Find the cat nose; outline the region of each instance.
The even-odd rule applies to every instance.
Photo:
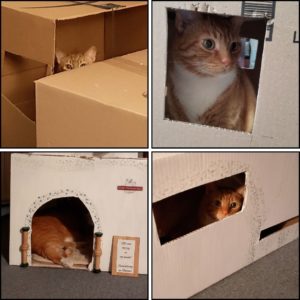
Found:
[[[221,62],[225,65],[223,66],[228,66],[231,62],[230,58],[228,57],[224,57],[225,58],[222,58]]]

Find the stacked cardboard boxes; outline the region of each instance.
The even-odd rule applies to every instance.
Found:
[[[147,100],[143,95],[147,88],[147,55],[144,51],[142,66],[138,60],[135,64],[134,59],[125,72],[126,58],[117,61],[120,66],[120,73],[113,61],[109,64],[87,67],[80,70],[74,70],[68,74],[60,74],[47,77],[55,72],[55,50],[60,49],[67,53],[83,52],[92,45],[96,46],[97,50],[96,62],[147,49],[147,2],[126,1],[111,3],[100,1],[92,4],[84,3],[71,3],[67,1],[54,2],[3,2],[2,4],[2,43],[1,58],[3,63],[2,78],[2,138],[1,142],[3,147],[31,147],[44,145],[55,146],[67,145],[78,146],[96,146],[100,147],[115,146],[146,146],[147,132]],[[58,91],[78,76],[87,84],[83,87],[74,82],[75,86],[80,86],[86,90],[75,89],[69,99],[74,98],[72,104],[75,108],[78,98],[90,99],[90,94],[85,95],[85,91],[89,90],[94,91],[93,104],[87,100],[83,105],[86,116],[62,115],[64,120],[72,120],[73,124],[67,125],[75,128],[84,118],[88,124],[83,124],[90,133],[89,140],[85,136],[85,132],[77,132],[76,140],[68,139],[68,133],[64,137],[64,144],[55,144],[59,139],[50,137],[49,139],[42,135],[44,130],[48,131],[53,124],[62,124],[63,120],[55,120],[57,116],[48,109],[47,114],[48,120],[43,120],[43,108],[44,100],[37,98],[34,81],[41,79],[37,84],[37,93],[41,95],[48,79],[50,84],[57,83],[58,87],[53,87],[53,91]],[[94,110],[94,116],[90,116],[88,106],[106,101],[107,106],[110,98],[114,104],[115,110]],[[117,99],[115,94],[108,95],[112,87],[116,91],[120,85],[124,88],[128,86],[129,94],[119,92]],[[118,106],[122,102],[131,107],[120,107],[120,110],[126,109],[130,113],[125,117],[113,114],[119,111]],[[100,92],[100,85],[96,92],[95,88],[99,81],[106,83],[101,86],[106,99],[99,98]],[[124,138],[119,138],[118,132],[122,132],[122,127],[128,131],[129,141]],[[104,123],[108,116],[113,120],[120,120],[113,126]],[[40,109],[36,111],[36,102],[40,103]],[[54,93],[53,100],[62,96]],[[72,107],[61,111],[72,112]],[[135,120],[135,114],[139,115],[137,124]],[[97,132],[96,137],[92,136],[91,131]],[[137,126],[139,133],[132,131]],[[95,124],[93,120],[104,120]],[[41,120],[43,129],[38,128]],[[114,137],[113,143],[107,136]],[[137,91],[132,91],[132,87],[137,87]],[[43,127],[47,121],[48,129]],[[106,127],[105,135],[101,135]],[[98,82],[91,80],[97,78]],[[42,116],[35,114],[41,112]],[[77,75],[71,74],[78,71]],[[129,123],[129,129],[125,126]]]

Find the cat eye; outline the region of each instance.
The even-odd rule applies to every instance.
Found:
[[[214,40],[210,39],[204,39],[202,42],[203,47],[208,50],[213,50],[215,48],[215,44]]]
[[[230,202],[230,208],[232,208],[236,207],[237,203],[236,205],[236,202],[232,202],[231,204]]]
[[[66,64],[65,67],[70,70],[72,69],[72,65],[70,64]]]
[[[79,67],[87,66],[86,65],[86,63],[81,63]]]
[[[240,50],[240,43],[238,42],[232,42],[230,46],[230,52],[233,53],[234,53]]]
[[[221,205],[221,201],[219,200],[215,200],[214,202],[215,206],[220,207]]]

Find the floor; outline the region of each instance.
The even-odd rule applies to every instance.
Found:
[[[193,296],[192,299],[241,299],[245,298],[252,299],[299,299],[299,238],[248,266],[208,288]]]
[[[8,242],[9,238],[8,234],[9,220],[9,215],[1,216],[1,299],[92,299],[96,298],[129,299],[144,299],[148,297],[148,281],[146,275],[141,275],[137,278],[114,276],[107,272],[103,272],[97,274],[83,270],[39,268],[34,267],[22,268],[18,266],[8,266]]]
[[[20,299],[60,299],[71,298],[75,299],[112,298],[134,299],[135,298],[147,298],[148,293],[147,276],[141,275],[137,278],[121,277],[111,276],[110,273],[104,272],[97,274],[85,271],[77,270],[38,268],[23,268],[8,265],[8,237],[9,215],[5,214],[1,218],[1,298],[5,299],[9,298]],[[299,240],[296,240],[279,249],[195,295],[191,298],[196,299],[240,299],[244,298],[261,299],[299,299]]]

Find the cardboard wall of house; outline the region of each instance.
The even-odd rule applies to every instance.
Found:
[[[177,1],[179,2],[153,2],[153,9],[153,127],[153,142],[155,147],[194,147],[219,146],[230,147],[234,146],[241,147],[297,147],[299,143],[299,58],[298,54],[299,48],[299,43],[293,43],[294,32],[298,30],[299,18],[298,12],[299,8],[299,2],[276,2],[276,6],[272,41],[265,41],[263,50],[256,111],[253,130],[252,134],[194,124],[187,123],[165,119],[165,90],[167,58],[167,8],[176,8],[191,9],[193,2]],[[211,5],[221,14],[241,15],[242,2],[218,2],[208,1],[207,4]],[[283,72],[286,76],[282,77]]]
[[[162,245],[159,240],[155,219],[153,217],[153,298],[187,298],[289,242],[297,238],[299,234],[298,223],[282,229],[260,240],[260,231],[299,215],[299,153],[293,153],[153,153],[153,202],[164,201],[165,198],[198,186],[244,172],[246,173],[246,193],[243,207],[241,211],[229,217],[201,228],[172,241]]]
[[[65,52],[84,51],[93,45],[97,47],[97,61],[105,58],[119,55],[144,49],[147,47],[147,2],[129,1],[115,2],[119,7],[112,10],[101,8],[104,3],[100,1],[91,5],[78,3],[78,5],[71,4],[67,1],[58,1],[54,4],[49,1],[32,1],[20,2],[2,1],[2,15],[3,21],[2,26],[3,41],[7,51],[33,59],[46,64],[50,67],[51,73],[54,70],[55,50],[57,48]],[[126,34],[126,43],[124,40],[123,34]],[[104,24],[106,18],[109,24]],[[117,38],[123,38],[120,42]],[[108,43],[107,49],[104,43]]]
[[[125,57],[119,57],[94,64],[68,72],[59,73],[36,81],[37,121],[37,145],[49,147],[57,146],[64,147],[68,146],[121,147],[145,147],[147,143],[147,98],[143,95],[147,90],[147,50],[138,53],[134,53]],[[136,56],[137,62],[134,62]]]
[[[34,80],[42,78],[46,75],[47,69],[46,65],[23,57],[6,52],[3,67],[3,72],[1,78],[2,85],[1,104],[1,143],[2,147],[36,147],[36,142],[35,108],[35,91]]]
[[[97,158],[89,159],[76,157],[50,156],[34,154],[12,154],[11,163],[11,194],[10,227],[16,230],[10,230],[9,264],[18,266],[21,262],[20,246],[21,242],[20,228],[28,225],[31,229],[32,217],[38,208],[52,199],[63,197],[78,197],[88,209],[94,223],[94,232],[103,232],[101,247],[103,252],[101,256],[101,263],[100,267],[102,271],[109,271],[112,241],[113,235],[140,237],[139,274],[147,274],[147,161],[142,159],[103,159]],[[118,186],[133,185],[142,187],[142,191],[134,191],[118,190]],[[31,266],[31,250],[28,249],[28,262]],[[31,230],[29,236],[29,245],[31,245]],[[89,267],[93,267],[92,262]]]

